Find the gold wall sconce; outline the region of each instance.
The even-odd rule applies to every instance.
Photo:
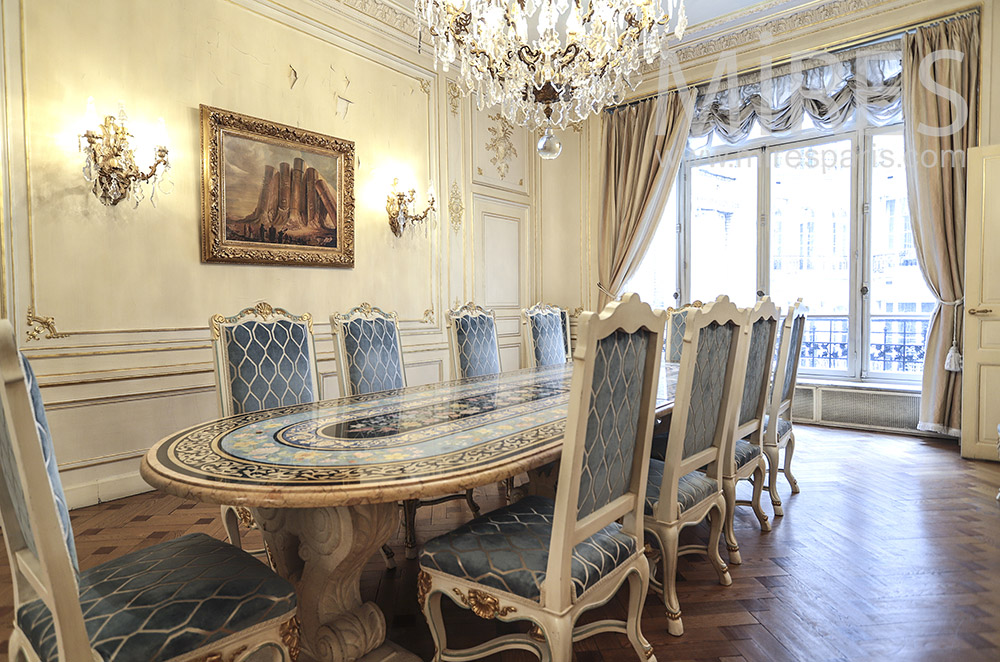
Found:
[[[406,227],[425,221],[431,212],[435,212],[435,200],[433,186],[428,189],[428,207],[421,213],[416,213],[415,200],[415,190],[411,189],[407,192],[396,191],[400,181],[394,178],[392,192],[388,195],[386,208],[389,218],[389,223],[393,233],[401,238]]]
[[[172,183],[167,177],[170,167],[167,147],[159,143],[154,149],[154,160],[148,171],[142,172],[136,164],[132,146],[128,141],[134,137],[126,127],[127,118],[124,107],[120,104],[118,116],[107,115],[97,129],[88,129],[78,137],[80,151],[85,155],[83,174],[86,181],[93,183],[92,193],[106,206],[113,206],[126,199],[132,199],[136,207],[146,197],[142,186],[148,182],[152,189],[149,202],[155,207],[157,190],[164,194],[169,194]],[[92,115],[92,99],[88,104],[88,116]],[[157,142],[166,142],[165,137],[161,137]]]

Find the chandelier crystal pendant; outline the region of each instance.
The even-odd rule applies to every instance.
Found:
[[[650,64],[665,53],[670,38],[681,39],[687,24],[684,0],[415,0],[415,12],[422,39],[425,30],[431,34],[436,62],[446,71],[455,66],[467,93],[477,93],[479,109],[499,105],[504,116],[512,123],[532,129],[561,129],[622,100],[626,90],[635,86],[631,78],[643,63]]]

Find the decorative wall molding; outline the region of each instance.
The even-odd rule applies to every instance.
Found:
[[[424,311],[421,320],[421,322],[432,325],[435,324],[435,311],[432,305],[432,307]]]
[[[420,78],[419,83],[421,89],[424,93],[429,95],[431,90],[431,80]]]
[[[380,0],[338,0],[338,3],[357,10],[372,18],[414,38],[418,38],[418,26],[413,13],[403,11],[391,3]],[[331,6],[331,3],[318,0],[313,0],[317,4]]]
[[[488,131],[493,137],[486,143],[486,149],[495,153],[490,161],[496,168],[501,179],[505,178],[509,171],[509,161],[518,156],[516,149],[511,139],[514,129],[513,125],[499,111],[495,114],[487,117],[496,122],[495,126],[488,127]]]
[[[459,113],[461,101],[462,93],[460,85],[458,83],[449,80],[447,84],[447,90],[448,104],[453,115],[457,115]]]
[[[452,228],[456,233],[460,231],[463,222],[464,206],[462,197],[462,193],[457,181],[453,180],[449,195],[449,202],[448,206],[450,223]]]
[[[27,309],[27,317],[26,342],[37,340],[41,338],[43,333],[45,339],[55,339],[68,337],[68,333],[59,333],[56,328],[54,317],[50,316],[42,316],[36,315],[33,305]]]

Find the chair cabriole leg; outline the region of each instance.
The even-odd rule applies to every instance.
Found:
[[[795,437],[794,432],[791,432],[785,449],[784,470],[784,475],[790,486],[792,493],[799,493],[799,486],[791,471],[791,462],[795,446]]]
[[[765,445],[763,448],[765,456],[767,460],[768,476],[767,484],[775,517],[779,517],[783,516],[783,511],[780,497],[778,493],[777,480],[779,461],[779,450],[777,446]]]
[[[759,461],[753,473],[752,483],[753,487],[752,504],[753,511],[758,519],[762,531],[771,531],[771,525],[768,517],[761,506],[761,500],[764,483],[764,471]]]
[[[715,567],[719,575],[720,583],[724,586],[729,586],[732,582],[728,569],[719,552],[719,543],[724,521],[726,516],[724,499],[719,498],[714,505],[708,516],[710,521],[710,527],[708,553],[709,558]]]
[[[642,609],[649,586],[649,567],[645,558],[640,558],[636,571],[629,573],[629,596],[627,628],[627,635],[640,661],[647,660],[655,660],[652,647],[641,631],[641,623]]]
[[[724,522],[724,531],[728,555],[730,563],[737,565],[742,563],[740,552],[734,529],[734,514],[736,502],[736,481],[735,477],[724,477],[722,483],[722,490],[726,508]]]

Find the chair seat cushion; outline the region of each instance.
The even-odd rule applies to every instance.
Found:
[[[420,556],[420,563],[423,567],[514,594],[530,600],[539,600],[541,586],[546,574],[554,511],[554,501],[538,496],[528,496],[520,501],[478,517],[450,532],[426,542]],[[584,591],[624,562],[636,552],[636,541],[623,533],[619,524],[613,523],[574,547],[572,555],[571,572],[575,597],[581,596]]]
[[[702,501],[718,493],[720,489],[717,481],[706,476],[698,471],[693,471],[679,478],[678,485],[678,499],[679,511],[683,512],[693,507]],[[649,473],[646,493],[645,514],[649,516],[653,515],[656,503],[659,501],[661,484],[664,472],[664,462],[656,459],[651,459],[649,465]]]
[[[792,427],[792,423],[785,419],[779,417],[777,428],[777,438],[781,439],[791,431]],[[765,414],[764,421],[765,434],[769,426],[769,416]]]
[[[80,600],[89,640],[104,660],[147,662],[166,660],[203,647],[245,629],[292,612],[296,606],[294,587],[256,559],[236,547],[204,534],[192,534],[125,555],[80,573]],[[43,662],[53,662],[59,659],[52,615],[40,599],[21,606],[15,618]]]
[[[735,446],[735,463],[737,468],[741,468],[761,455],[761,451],[760,446],[743,440],[737,440]]]

